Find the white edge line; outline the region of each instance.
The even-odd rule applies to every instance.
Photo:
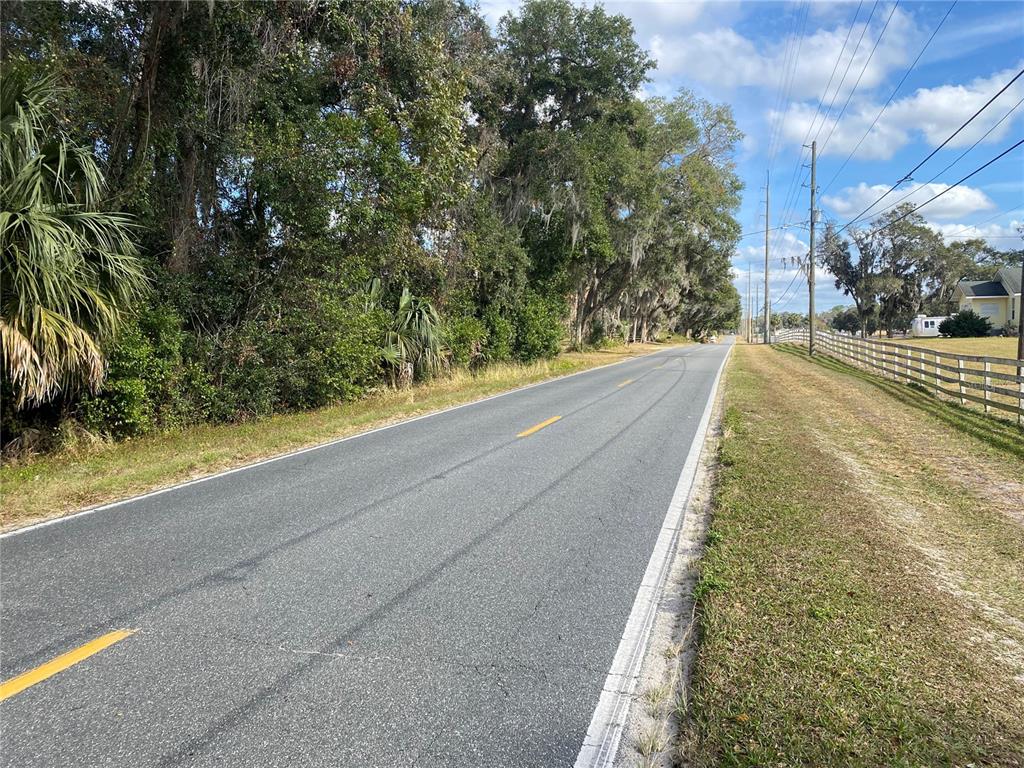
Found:
[[[0,541],[38,529],[138,501],[197,484],[261,466],[298,455],[328,447],[390,429],[534,388],[655,355],[671,349],[691,345],[677,345],[661,350],[657,350],[641,355],[536,382],[492,395],[423,414],[344,437],[284,453],[272,457],[160,488],[149,492],[75,512],[11,530],[0,534]],[[693,345],[692,349],[700,348]]]
[[[730,344],[717,373],[650,559],[581,748],[573,768],[604,768],[613,764],[619,745],[647,649],[653,624],[672,562],[672,558],[690,499],[693,485],[718,392],[721,377],[735,344]]]

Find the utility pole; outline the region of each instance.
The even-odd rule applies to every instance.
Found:
[[[758,314],[753,320],[754,333],[752,335],[756,338],[758,326],[757,322],[760,318],[761,309],[760,300],[760,287],[755,283],[755,297],[754,306]]]
[[[809,321],[809,355],[813,356],[815,351],[815,233],[816,203],[815,199],[816,191],[816,139],[811,146],[810,200],[810,223],[808,273],[809,293],[808,315]]]
[[[754,344],[754,295],[751,291],[751,261],[746,262],[746,343],[750,344]]]
[[[770,188],[770,172],[766,170],[766,184],[765,191],[766,195],[765,204],[765,264],[764,287],[764,309],[765,324],[764,331],[764,344],[770,344],[770,304],[769,281],[769,235],[770,225],[769,210]]]

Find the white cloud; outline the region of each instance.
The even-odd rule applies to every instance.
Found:
[[[1006,84],[1021,69],[1019,65],[964,84],[946,84],[931,88],[921,88],[907,96],[893,101],[858,148],[855,157],[862,159],[888,159],[919,134],[930,146],[938,146]],[[833,117],[823,120],[817,114],[817,105],[791,103],[784,123],[783,136],[789,143],[802,141],[812,123],[823,126],[816,134],[820,136],[819,155],[847,154],[852,152],[882,108],[880,103],[861,101],[855,103],[838,124]],[[1005,138],[1024,113],[1023,108],[999,122],[1024,96],[1024,78],[1013,84],[948,144],[951,149],[969,146],[998,124],[982,143],[995,143]],[[782,116],[772,111],[768,120],[778,121]]]
[[[706,3],[701,0],[687,0],[683,2],[676,0],[630,0],[626,2],[613,1],[602,3],[609,13],[620,14],[631,18],[639,31],[661,28],[666,26],[679,27],[688,26],[696,21],[706,12]]]
[[[922,214],[931,219],[952,219],[995,208],[995,203],[980,189],[963,185],[954,188],[922,210]],[[847,188],[835,196],[824,196],[821,202],[841,218],[849,218],[857,215],[889,189],[888,185],[868,185],[863,182],[856,187]],[[932,183],[928,184],[911,184],[888,195],[867,215],[874,216],[907,195],[903,203],[920,204],[949,187],[945,184]]]
[[[873,56],[870,51],[889,13],[883,7],[865,27],[865,13],[851,30],[849,24],[820,29],[804,37],[801,43],[795,38],[785,38],[759,46],[727,26],[690,35],[659,34],[651,40],[652,53],[658,61],[658,73],[663,76],[685,75],[702,82],[724,87],[755,86],[777,89],[784,76],[787,61],[799,46],[799,54],[792,75],[790,94],[800,100],[821,97],[835,67],[836,75],[829,89],[829,101],[842,80],[836,100],[841,105],[863,69],[864,73],[858,88],[870,90],[881,83],[892,70],[908,63],[908,52],[922,35],[911,16],[898,9],[894,13],[883,38]],[[849,33],[849,43],[836,68],[837,53],[842,50]],[[842,77],[848,66],[850,71],[844,81]]]
[[[985,240],[992,246],[1001,250],[1024,247],[1024,240],[1018,230],[1024,225],[1021,220],[1013,219],[1006,224],[992,223],[985,223],[977,225],[954,224],[950,223],[940,224],[931,224],[932,228],[944,236],[949,241],[961,241],[969,239],[980,238]]]

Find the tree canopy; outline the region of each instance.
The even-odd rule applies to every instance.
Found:
[[[654,64],[625,17],[565,0],[529,0],[491,29],[474,8],[456,0],[260,3],[117,0],[111,3],[2,4],[4,90],[16,69],[31,83],[65,87],[52,112],[53,125],[95,173],[86,206],[120,228],[109,231],[105,272],[94,274],[107,312],[77,318],[94,344],[79,390],[62,373],[39,390],[15,372],[7,339],[29,289],[4,294],[4,398],[74,413],[91,428],[123,435],[207,419],[236,420],[353,397],[377,383],[437,375],[452,366],[551,355],[567,342],[578,347],[605,339],[644,340],[665,329],[696,333],[737,324],[739,308],[728,265],[740,231],[734,217],[741,189],[731,158],[740,135],[729,109],[683,92],[668,100],[637,96]],[[29,164],[20,159],[4,181],[4,217],[22,209],[7,182]],[[4,236],[4,274],[19,267],[14,236]],[[80,269],[58,278],[61,292],[90,284]],[[102,254],[93,246],[75,250],[84,265]]]

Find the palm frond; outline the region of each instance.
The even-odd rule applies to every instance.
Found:
[[[3,371],[15,387],[18,407],[45,402],[63,391],[82,385],[95,391],[103,381],[105,363],[99,346],[104,338],[116,332],[125,315],[149,286],[134,243],[134,223],[128,215],[100,209],[105,183],[91,151],[75,145],[57,129],[51,107],[59,93],[53,78],[31,78],[19,66],[8,66],[0,82],[0,216],[0,330]]]

